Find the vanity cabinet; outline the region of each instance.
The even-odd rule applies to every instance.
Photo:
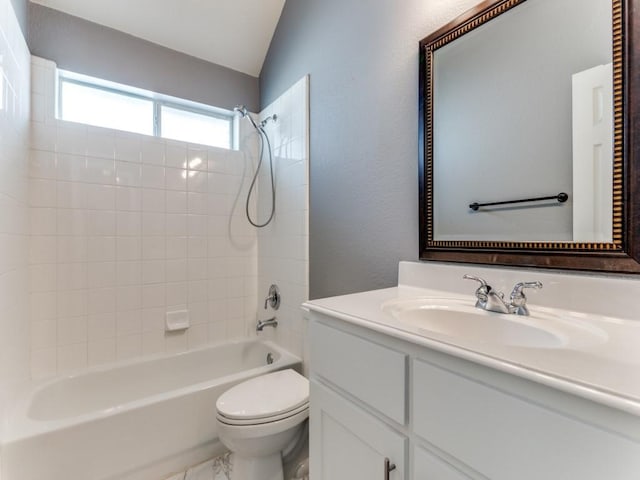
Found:
[[[312,312],[310,330],[311,409],[310,438],[311,474],[315,480],[386,480],[384,462],[387,457],[397,467],[388,474],[389,480],[635,480],[640,479],[640,420],[637,416],[437,351],[317,312]]]

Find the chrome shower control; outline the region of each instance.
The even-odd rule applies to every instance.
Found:
[[[272,284],[269,289],[268,295],[265,299],[264,307],[265,311],[269,305],[275,310],[279,308],[281,300],[280,290],[276,284]]]

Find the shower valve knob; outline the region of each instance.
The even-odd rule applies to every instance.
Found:
[[[265,299],[264,307],[265,311],[269,305],[275,310],[279,308],[281,300],[281,295],[278,287],[276,284],[272,284],[269,289],[268,295]]]

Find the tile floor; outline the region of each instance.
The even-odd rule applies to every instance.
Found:
[[[173,475],[165,480],[231,480],[232,464],[232,455],[228,453],[221,456],[195,466],[184,472]],[[297,477],[294,472],[301,462],[302,456],[299,456],[293,464],[288,466],[290,468],[285,468],[285,477],[292,480],[309,480],[308,476]],[[301,455],[309,455],[306,451]]]
[[[231,455],[228,453],[224,455],[198,465],[191,468],[184,472],[179,473],[170,477],[165,480],[230,480],[231,464]]]

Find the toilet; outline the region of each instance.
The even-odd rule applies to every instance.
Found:
[[[302,431],[303,422],[309,417],[309,383],[307,379],[293,370],[289,369],[256,377],[233,387],[221,395],[216,402],[218,427],[220,440],[233,454],[233,470],[231,476],[231,480],[283,480],[282,455],[298,441]]]

